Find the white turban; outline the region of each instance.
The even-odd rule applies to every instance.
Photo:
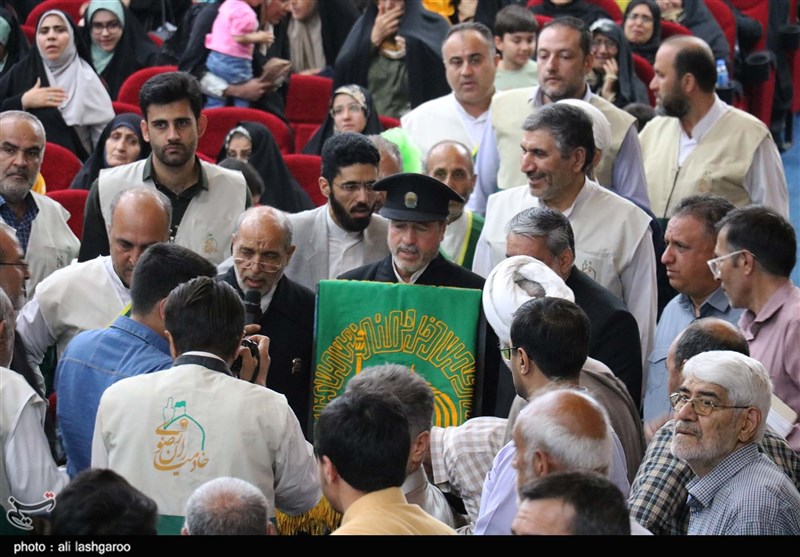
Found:
[[[510,329],[514,314],[523,303],[538,296],[528,292],[513,279],[520,276],[543,286],[545,296],[561,298],[574,302],[574,295],[572,291],[556,273],[539,260],[529,256],[522,255],[507,258],[497,265],[491,272],[485,283],[482,296],[483,309],[487,320],[494,330],[501,342],[510,343]]]
[[[584,110],[590,117],[593,123],[593,133],[595,145],[597,149],[605,153],[611,144],[611,127],[609,122],[605,115],[597,108],[593,105],[585,101],[577,99],[563,99],[556,102],[572,105]]]

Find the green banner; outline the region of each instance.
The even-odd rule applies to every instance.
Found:
[[[325,405],[343,392],[347,380],[367,367],[385,363],[404,364],[424,377],[433,388],[435,396],[435,424],[443,427],[462,424],[471,414],[475,378],[478,323],[482,291],[469,289],[361,281],[324,280],[319,283],[316,314],[315,374],[313,384],[313,418],[314,424]]]

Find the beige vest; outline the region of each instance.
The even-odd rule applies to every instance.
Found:
[[[499,93],[493,99],[491,111],[492,125],[500,158],[500,164],[497,179],[497,185],[500,190],[526,184],[526,179],[520,168],[520,142],[523,135],[522,127],[526,117],[533,112],[534,108],[530,99],[538,88],[513,89]],[[635,118],[597,95],[593,95],[589,102],[601,111],[610,122],[612,135],[610,147],[603,153],[600,163],[595,170],[598,183],[611,187],[613,165],[622,143]]]
[[[48,197],[32,192],[33,198],[39,208],[39,212],[33,222],[29,241],[25,258],[28,263],[31,276],[26,286],[26,290],[29,300],[33,294],[37,285],[54,271],[70,264],[78,254],[80,243],[67,224],[70,214],[63,206]]]
[[[7,450],[6,446],[15,430],[22,411],[29,402],[35,409],[36,413],[40,416],[43,424],[46,405],[45,401],[38,396],[20,374],[0,366],[0,401],[0,443],[3,453]],[[10,506],[8,499],[12,495],[11,484],[5,464],[5,458],[0,458],[0,508],[9,510]],[[1,516],[0,520],[7,521],[6,516]],[[24,503],[33,503],[38,501],[24,501]],[[24,533],[20,529],[17,533]]]
[[[245,210],[246,200],[246,182],[240,172],[226,169],[201,161],[202,169],[207,178],[208,188],[192,198],[184,215],[174,240],[176,244],[186,247],[205,257],[214,264],[218,265],[231,255],[231,240],[238,217]],[[111,205],[116,194],[126,189],[137,186],[155,187],[152,179],[142,180],[146,159],[130,164],[102,170],[99,176],[99,197],[102,213],[106,223],[111,223]]]
[[[98,257],[88,261],[71,265],[55,273],[40,283],[36,293],[42,315],[48,328],[57,341],[57,353],[60,358],[69,342],[81,331],[106,327],[123,309],[130,299],[122,300],[105,267],[105,260],[109,257]]]
[[[755,152],[769,131],[758,119],[740,110],[732,108],[715,123],[685,160],[682,167],[677,167],[681,127],[678,119],[673,117],[656,117],[639,134],[652,211],[657,217],[667,218],[681,199],[694,194],[709,193],[720,195],[738,206],[748,205],[751,201],[744,185],[744,180],[751,166]]]

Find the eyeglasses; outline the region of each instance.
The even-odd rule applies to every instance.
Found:
[[[649,16],[645,14],[632,14],[627,18],[634,21],[641,21],[642,23],[649,24],[653,23],[654,21],[653,17]]]
[[[608,51],[613,51],[618,50],[618,45],[613,41],[599,38],[593,40],[591,44],[593,49],[598,49],[602,46],[605,46]]]
[[[115,32],[119,31],[122,27],[121,23],[117,20],[113,20],[106,23],[96,22],[91,22],[91,28],[92,32],[97,33],[101,33],[105,30],[111,32]]]
[[[261,272],[270,273],[276,273],[283,267],[283,263],[271,263],[262,261],[256,262],[255,260],[246,258],[236,257],[234,259],[234,263],[244,269],[249,269],[256,265]]]
[[[338,116],[346,111],[351,114],[357,113],[363,110],[362,109],[361,106],[356,103],[352,103],[347,105],[341,105],[331,109],[330,113],[334,117]]]
[[[510,361],[513,353],[518,347],[500,345],[499,348],[501,356],[506,360]]]
[[[362,189],[365,189],[367,193],[372,193],[375,181],[367,182],[358,182],[353,181],[349,182],[345,182],[340,184],[333,183],[346,193],[355,193]]]
[[[707,264],[710,270],[712,275],[715,279],[719,280],[721,275],[721,270],[720,266],[721,262],[727,259],[741,254],[746,252],[751,253],[755,260],[755,255],[748,251],[749,250],[742,249],[707,261]]]
[[[27,270],[29,267],[29,263],[25,262],[0,262],[0,266],[13,266],[22,268],[23,270]]]
[[[674,410],[678,413],[687,403],[691,403],[693,411],[700,416],[707,416],[717,409],[746,409],[750,406],[730,406],[718,404],[711,400],[706,398],[688,398],[682,393],[676,392],[669,396],[670,403]]]

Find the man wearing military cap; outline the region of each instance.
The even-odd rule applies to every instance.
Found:
[[[444,236],[450,201],[464,202],[463,198],[443,183],[431,177],[414,173],[400,173],[385,178],[374,183],[374,191],[387,191],[386,200],[379,214],[390,220],[388,235],[389,255],[378,261],[352,270],[340,275],[339,279],[365,280],[482,289],[485,281],[482,277],[445,259],[438,251]]]
[[[362,266],[342,274],[337,278],[342,279],[467,288],[482,290],[485,282],[484,278],[448,260],[440,254],[439,247],[444,237],[450,200],[464,202],[463,198],[439,180],[422,174],[402,173],[386,177],[376,182],[372,188],[376,191],[387,191],[386,200],[379,214],[389,220],[388,243],[390,254],[379,261]],[[478,360],[478,371],[482,376],[482,403],[478,414],[506,416],[510,403],[505,395],[497,396],[498,369],[500,365],[497,336],[486,322],[481,309],[479,328],[482,341],[482,353]],[[497,406],[498,398],[503,404]]]

